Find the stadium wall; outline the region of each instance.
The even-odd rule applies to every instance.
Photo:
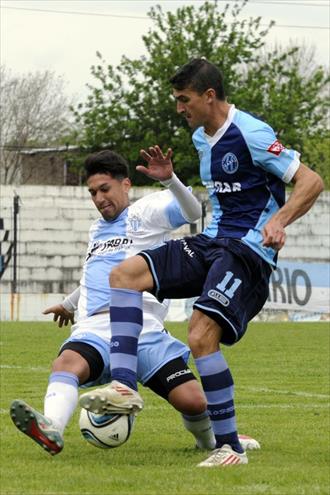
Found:
[[[85,186],[5,186],[1,185],[1,207],[0,254],[4,261],[13,240],[13,197],[19,195],[17,259],[17,293],[13,294],[13,256],[1,279],[1,320],[31,320],[46,319],[41,314],[42,309],[62,300],[63,295],[69,293],[77,287],[81,274],[81,269],[85,254],[90,223],[99,217]],[[330,192],[324,192],[309,213],[287,228],[287,242],[280,254],[280,269],[273,277],[268,308],[286,312],[304,310],[325,314],[330,312],[326,302],[329,298],[329,263],[330,255],[329,232]],[[176,301],[170,314],[170,319],[185,319],[189,315],[190,301]],[[176,231],[175,237],[202,231],[201,219],[194,227],[186,226]],[[131,202],[155,190],[155,188],[132,188],[131,195]],[[206,194],[197,191],[200,200],[206,201]],[[208,223],[209,211],[203,223]]]

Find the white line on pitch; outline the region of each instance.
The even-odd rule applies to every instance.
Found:
[[[45,372],[50,371],[50,368],[42,367],[25,367],[17,365],[0,365],[0,369],[18,369],[32,371],[41,371]]]
[[[289,404],[239,404],[238,402],[237,409],[272,409],[270,408],[277,409],[289,409],[293,408],[297,409],[297,408],[301,409],[322,408],[330,408],[330,405],[326,403],[322,404],[302,404],[304,405],[296,404],[298,405]]]
[[[237,389],[254,392],[264,393],[268,393],[282,395],[293,395],[297,396],[314,398],[329,399],[330,395],[328,394],[321,394],[298,391],[284,390],[272,389],[265,387],[247,387],[236,385],[235,388]]]

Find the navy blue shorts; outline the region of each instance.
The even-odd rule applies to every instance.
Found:
[[[152,292],[159,300],[198,297],[193,307],[204,313],[217,322],[223,330],[222,340],[224,344],[231,345],[238,341],[244,334],[248,323],[262,308],[268,296],[269,279],[271,271],[270,266],[241,241],[233,239],[211,239],[202,234],[170,241],[155,249],[146,250],[138,254],[147,261],[154,280],[154,287]]]

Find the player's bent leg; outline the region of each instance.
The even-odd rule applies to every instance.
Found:
[[[32,439],[52,455],[58,454],[63,448],[64,444],[62,436],[59,430],[55,426],[50,419],[46,417],[21,400],[16,400],[12,402],[10,409],[10,415],[16,427],[21,431]]]
[[[79,401],[79,405],[83,408],[96,414],[109,413],[119,413],[123,414],[128,413],[134,413],[136,414],[142,410],[143,406],[143,400],[139,393],[126,385],[125,385],[115,380],[105,387],[96,389],[81,395]]]
[[[216,443],[210,419],[208,413],[206,399],[200,385],[195,378],[176,387],[169,393],[168,400],[174,407],[182,413],[182,419],[184,427],[195,437],[196,443],[196,448],[200,449],[211,450],[215,448]]]
[[[207,408],[207,404],[205,395],[200,385],[197,381],[192,374],[189,381],[178,385],[168,393],[168,399],[172,406],[174,407],[183,414],[196,415],[203,413]]]
[[[169,361],[154,374],[144,385],[148,387],[159,396],[166,400],[181,413],[184,427],[194,436],[197,448],[209,450],[213,450],[215,446],[215,440],[206,406],[206,401],[205,396],[200,386],[192,372],[187,366],[183,357],[177,357]]]
[[[75,375],[79,378],[79,383],[81,384],[88,380],[90,376],[90,368],[89,363],[81,352],[80,347],[81,347],[87,344],[79,343],[79,344],[71,342],[66,344],[62,347],[59,355],[54,361],[52,365],[52,372],[67,372],[71,373]]]
[[[90,377],[90,367],[88,362],[81,353],[84,345],[83,343],[71,342],[65,344],[61,347],[60,354],[53,363],[48,385],[44,400],[44,416],[51,420],[62,435],[74,412],[78,404],[78,386]]]

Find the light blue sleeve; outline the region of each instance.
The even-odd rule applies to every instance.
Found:
[[[276,176],[286,183],[289,183],[300,165],[299,154],[296,150],[286,148],[278,141],[272,128],[265,123],[256,119],[252,119],[252,125],[240,127],[243,136],[248,147],[254,164],[260,167],[264,170]]]
[[[165,212],[168,218],[171,225],[174,229],[188,223],[186,219],[183,217],[180,206],[177,200],[176,200],[173,195],[173,199],[166,207]],[[193,188],[189,188],[190,191]]]

